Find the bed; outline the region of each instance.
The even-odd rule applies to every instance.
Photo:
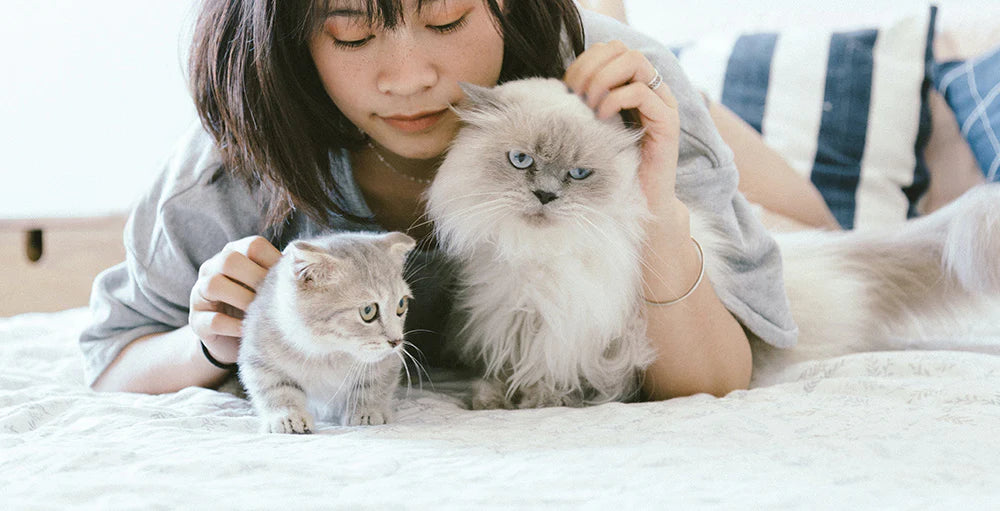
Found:
[[[761,377],[769,384],[719,398],[699,395],[662,402],[514,411],[469,411],[463,406],[463,379],[439,372],[403,391],[395,420],[389,425],[353,428],[322,424],[313,436],[262,435],[248,402],[231,394],[197,387],[161,396],[92,392],[83,385],[76,335],[88,319],[84,308],[49,314],[27,314],[0,320],[0,507],[7,509],[97,508],[102,509],[221,508],[243,509],[488,508],[557,507],[561,508],[916,509],[986,509],[1000,504],[1000,338],[946,339],[921,351],[867,353],[801,363]]]
[[[350,428],[322,422],[314,436],[262,435],[249,403],[231,392],[192,388],[162,396],[93,392],[85,386],[77,336],[90,317],[85,307],[50,313],[28,313],[0,319],[0,509],[174,509],[183,508],[266,509],[498,508],[941,509],[983,509],[1000,507],[1000,337],[948,335],[913,350],[864,353],[801,362],[755,376],[756,386],[718,398],[703,394],[652,403],[613,404],[577,409],[471,411],[465,406],[467,382],[461,374],[438,371],[401,389],[395,419],[388,425]],[[934,155],[951,170],[930,169],[931,187],[925,196],[942,203],[982,177],[967,143],[960,151]],[[646,12],[653,1],[601,2],[609,14],[628,14],[653,24]],[[935,208],[926,202],[902,205],[899,219]],[[957,175],[957,157],[976,177],[970,181]],[[1000,13],[976,6],[982,19],[1000,20]],[[863,219],[886,216],[867,213],[847,216],[863,229]],[[987,47],[958,44],[957,48],[971,54]],[[983,320],[1000,323],[1000,309]],[[963,134],[954,126],[949,133],[962,142]]]

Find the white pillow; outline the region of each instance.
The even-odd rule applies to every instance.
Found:
[[[793,168],[813,181],[843,228],[860,228],[899,223],[918,213],[917,204],[929,181],[922,154],[930,133],[930,115],[925,95],[930,85],[933,16],[930,7],[919,14],[898,18],[890,23],[847,32],[821,30],[814,27],[789,27],[776,32],[713,34],[700,37],[679,49],[679,61],[696,87],[704,91],[712,100],[724,104],[761,132],[765,143],[781,154]]]

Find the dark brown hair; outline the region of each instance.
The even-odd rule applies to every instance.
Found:
[[[201,121],[215,141],[223,159],[223,170],[263,193],[266,228],[279,225],[294,211],[302,212],[323,225],[333,214],[354,218],[336,205],[342,191],[329,170],[329,151],[355,148],[363,142],[360,132],[342,114],[325,91],[308,49],[309,39],[322,22],[325,11],[323,0],[205,0],[196,25],[189,60],[189,84]],[[500,82],[534,76],[562,78],[566,58],[583,52],[584,34],[578,11],[572,0],[505,0],[503,11],[495,0],[483,0],[493,17],[505,43]],[[375,24],[390,28],[402,21],[404,0],[365,0],[368,17]],[[563,43],[563,34],[568,35],[569,49]]]

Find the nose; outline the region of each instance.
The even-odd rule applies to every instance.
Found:
[[[437,83],[439,76],[437,68],[435,64],[417,43],[409,27],[402,25],[389,32],[383,47],[384,56],[379,59],[380,70],[377,79],[377,87],[380,93],[401,96],[412,96],[430,89]]]
[[[389,345],[393,348],[397,347],[398,346],[403,343],[403,339],[391,339],[387,341]]]
[[[558,198],[556,194],[548,191],[542,190],[534,190],[533,193],[543,205],[544,205]]]

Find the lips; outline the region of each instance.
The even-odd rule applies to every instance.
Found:
[[[446,109],[429,112],[423,112],[412,115],[397,115],[380,117],[385,123],[398,130],[410,133],[423,131],[429,129],[439,122],[447,111]]]

